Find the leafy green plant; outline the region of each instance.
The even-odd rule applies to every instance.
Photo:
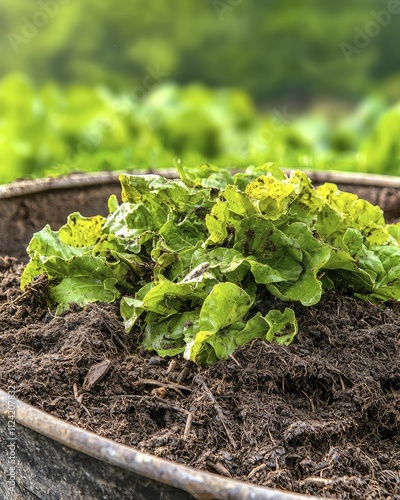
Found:
[[[38,275],[45,273],[49,276],[49,300],[61,313],[73,302],[83,305],[92,302],[110,302],[120,299],[121,312],[127,331],[140,332],[142,345],[165,357],[183,353],[185,357],[201,364],[208,364],[229,356],[237,347],[257,337],[287,345],[293,340],[299,328],[293,311],[289,306],[282,311],[272,309],[262,314],[271,295],[289,303],[297,301],[306,306],[317,304],[324,290],[339,287],[360,298],[376,301],[400,299],[400,225],[386,225],[381,209],[352,194],[339,191],[334,184],[327,183],[315,189],[303,171],[295,171],[289,178],[271,163],[235,175],[211,165],[203,165],[191,170],[179,167],[180,180],[169,180],[157,175],[121,175],[122,204],[113,195],[109,201],[109,216],[85,218],[78,213],[71,214],[66,225],[56,232],[47,226],[33,237],[28,250],[31,259],[24,272],[21,284],[23,288]]]
[[[345,115],[335,124],[315,111],[295,116],[283,109],[262,113],[255,110],[249,96],[241,90],[213,90],[194,84],[183,87],[167,82],[153,88],[141,99],[124,94],[116,95],[106,88],[73,86],[62,89],[55,84],[48,84],[38,89],[26,76],[15,74],[0,80],[0,154],[6,167],[0,170],[0,184],[21,177],[65,174],[74,171],[125,170],[147,168],[167,168],[179,156],[191,167],[208,161],[226,168],[245,168],[250,164],[257,165],[269,160],[288,168],[345,170],[397,174],[400,168],[399,107],[387,108],[383,100],[372,96],[361,103],[359,108]]]

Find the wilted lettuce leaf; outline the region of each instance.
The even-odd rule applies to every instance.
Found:
[[[63,267],[60,262],[49,261],[47,268],[50,271],[55,270],[59,276],[65,276],[69,274],[72,277],[61,277],[59,283],[51,288],[50,299],[58,305],[57,311],[60,312],[68,308],[70,303],[74,302],[83,305],[92,302],[112,302],[121,296],[115,285],[118,283],[118,278],[114,276],[114,271],[111,267],[105,266],[102,258],[86,255],[64,263]],[[92,280],[92,276],[96,276],[96,280]]]
[[[179,164],[180,179],[168,180],[158,175],[121,175],[122,204],[114,196],[109,199],[109,217],[84,217],[74,212],[58,232],[47,226],[33,237],[28,249],[30,260],[20,281],[23,287],[44,272],[49,276],[49,302],[62,312],[73,302],[83,305],[93,301],[111,302],[121,298],[120,309],[127,331],[136,334],[145,348],[169,357],[181,353],[188,359],[205,365],[227,358],[236,348],[256,338],[288,345],[299,331],[293,309],[269,310],[263,316],[256,307],[272,294],[288,304],[295,301],[307,306],[317,303],[325,289],[339,287],[356,296],[373,301],[400,300],[400,225],[386,225],[381,209],[349,193],[342,192],[333,184],[327,183],[315,189],[304,172],[294,171],[289,178],[273,164],[265,164],[234,175],[210,164],[189,169]]]
[[[166,318],[148,314],[144,331],[143,346],[150,350],[155,350],[161,356],[173,356],[184,351],[188,340],[194,337],[199,328],[199,310],[195,309],[181,313],[175,314]]]
[[[67,224],[60,228],[59,233],[60,240],[64,243],[71,246],[79,248],[86,247],[94,245],[98,242],[100,231],[105,222],[105,218],[100,216],[96,216],[89,218],[83,217],[77,212],[69,215]]]
[[[237,347],[245,344],[256,338],[287,345],[291,343],[298,331],[298,325],[293,310],[286,308],[283,313],[277,310],[270,310],[265,317],[258,313],[246,322],[237,322],[219,331],[201,330],[187,346],[185,352],[185,357],[201,364],[211,364],[219,359],[226,359]]]
[[[222,169],[214,165],[208,164],[204,164],[197,167],[186,168],[182,163],[177,163],[177,170],[182,180],[189,186],[201,186],[207,188],[221,189],[227,185],[233,183],[233,175],[227,170]]]
[[[246,187],[249,183],[253,181],[260,176],[269,174],[279,180],[285,180],[285,175],[283,171],[273,163],[269,162],[261,165],[255,166],[254,165],[247,167],[244,172],[239,172],[234,175],[234,183],[241,191],[245,191]]]
[[[266,316],[262,316],[259,312],[247,322],[246,326],[237,335],[235,341],[237,345],[242,345],[256,338],[263,338],[271,342],[274,341],[280,344],[290,344],[293,340],[298,331],[298,324],[293,310],[286,307],[283,313],[277,310],[270,310]]]
[[[266,218],[272,220],[278,219],[282,214],[286,213],[289,205],[295,196],[295,187],[290,183],[279,180],[270,175],[269,176],[263,175],[252,182],[248,184],[245,190],[246,195],[251,199],[253,203]]]
[[[138,302],[136,306],[138,316],[144,312],[152,312],[167,317],[180,311],[186,306],[192,307],[200,303],[200,300],[204,300],[206,296],[206,292],[204,289],[204,283],[192,282],[178,283],[174,283],[164,278],[160,277],[160,282],[151,288],[146,294],[141,301]]]
[[[57,232],[52,231],[50,226],[46,226],[41,232],[35,234],[28,248],[28,253],[31,259],[24,271],[21,282],[22,288],[36,276],[48,271],[46,262],[57,257],[65,261],[84,254],[88,247],[94,246],[100,238],[101,234],[101,229],[105,221],[104,217],[98,216],[90,218],[83,217],[78,213],[74,213],[69,216],[66,224]],[[50,273],[48,273],[50,277],[56,277]]]

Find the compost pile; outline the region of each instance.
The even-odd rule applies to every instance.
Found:
[[[299,325],[299,332],[291,346],[276,345],[258,339],[241,347],[230,357],[207,368],[201,367],[179,356],[173,360],[138,350],[133,337],[125,333],[117,304],[90,304],[84,309],[74,305],[60,316],[54,316],[42,301],[47,285],[43,279],[34,282],[23,292],[18,288],[23,265],[12,258],[0,258],[0,309],[0,384],[4,388],[15,384],[17,397],[69,422],[118,442],[173,461],[252,483],[291,491],[337,498],[400,498],[400,465],[399,410],[400,372],[399,353],[400,313],[396,302],[380,307],[333,291],[325,293],[319,303],[310,307],[293,304]],[[266,294],[266,306],[282,310],[286,304]]]

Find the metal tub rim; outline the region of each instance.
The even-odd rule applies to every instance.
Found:
[[[170,169],[158,170],[108,171],[93,173],[73,173],[65,176],[20,180],[0,185],[0,199],[5,199],[49,191],[118,183],[118,178],[121,173],[128,173],[136,175],[150,175],[148,174],[160,175],[170,179],[178,177],[177,171]],[[400,188],[400,177],[394,176],[353,172],[307,170],[303,170],[315,183],[330,182],[338,184],[345,184],[358,186],[387,187]],[[282,169],[287,173],[293,172],[296,169]],[[237,172],[240,170],[232,170],[232,172]]]

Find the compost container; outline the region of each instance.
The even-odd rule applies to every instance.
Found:
[[[5,476],[7,471],[14,474],[12,485],[4,479],[0,482],[0,497],[6,499],[62,499],[145,499],[184,500],[192,498],[208,500],[214,499],[293,500],[307,497],[245,483],[164,460],[122,445],[72,425],[14,398],[13,394],[0,390],[0,467]],[[0,256],[12,256],[27,261],[26,248],[34,232],[40,230],[47,222],[55,230],[65,223],[67,215],[74,211],[78,211],[87,216],[98,214],[106,215],[109,194],[119,192],[118,176],[114,173],[102,173],[93,175],[76,174],[61,178],[17,182],[0,187]],[[337,183],[341,189],[351,191],[383,208],[392,221],[400,216],[400,179],[387,177],[313,172],[307,172],[316,185],[326,181]],[[162,175],[175,175],[168,171]]]

